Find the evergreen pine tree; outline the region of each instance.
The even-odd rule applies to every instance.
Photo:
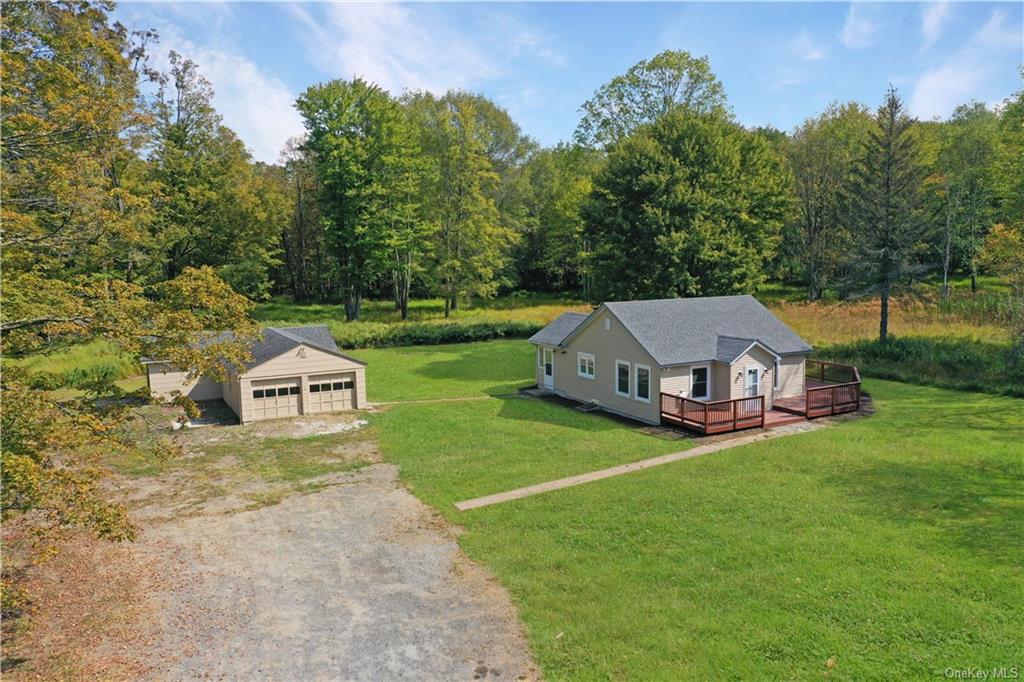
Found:
[[[912,282],[924,272],[922,241],[925,229],[921,190],[923,173],[916,141],[912,132],[913,121],[905,112],[903,102],[891,86],[884,102],[875,115],[876,127],[869,135],[862,157],[854,171],[849,190],[850,224],[855,240],[850,271],[857,284],[881,298],[879,340],[885,342],[888,336],[889,299],[899,286]]]

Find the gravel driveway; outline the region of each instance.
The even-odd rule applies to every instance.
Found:
[[[462,555],[446,523],[398,484],[394,466],[378,463],[347,474],[332,487],[314,493],[293,495],[276,505],[231,514],[206,514],[148,525],[142,542],[149,557],[156,558],[162,577],[153,596],[157,615],[146,656],[147,676],[161,679],[306,680],[414,680],[531,679],[537,676],[514,609],[502,588],[480,568]]]

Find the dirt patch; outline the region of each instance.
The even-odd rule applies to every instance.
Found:
[[[159,557],[168,572],[166,581],[153,595],[160,618],[147,638],[152,641],[145,675],[168,679],[210,677],[228,679],[472,679],[481,664],[511,680],[537,676],[513,608],[503,590],[485,572],[462,555],[451,532],[437,523],[437,516],[399,485],[394,466],[377,464],[346,475],[347,479],[315,494],[288,497],[275,506],[237,514],[199,517],[149,527],[138,549],[140,554]]]
[[[25,661],[4,674],[14,679],[383,679],[534,679],[538,676],[513,605],[499,583],[459,551],[454,530],[398,483],[396,467],[380,463],[372,433],[364,427],[326,435],[296,435],[296,424],[270,422],[255,428],[214,426],[175,432],[186,454],[155,474],[123,477],[117,483],[143,528],[139,541],[121,546],[82,538],[48,566],[33,571],[39,617],[24,619],[34,627],[11,652]],[[298,427],[299,434],[324,427],[308,423]],[[351,415],[330,424],[352,424]]]

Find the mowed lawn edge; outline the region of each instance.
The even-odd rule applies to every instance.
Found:
[[[506,396],[463,403],[397,405],[374,417],[385,458],[395,463],[412,491],[465,530],[458,540],[469,556],[492,570],[517,602],[543,672],[551,679],[809,678],[861,679],[885,676],[932,678],[950,667],[1018,665],[1011,657],[1024,648],[1024,564],[1024,402],[1016,399],[868,380],[878,413],[873,417],[464,513],[451,507],[455,501],[686,448],[692,442],[660,440],[608,418],[534,400]],[[520,347],[528,383],[532,377],[532,352],[521,342],[487,342],[460,351],[476,357],[493,345]],[[484,391],[497,383],[493,367],[474,381],[435,390]]]

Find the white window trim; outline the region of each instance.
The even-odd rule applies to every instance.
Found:
[[[778,358],[773,358],[773,366],[772,370],[773,374],[773,389],[780,389],[780,383],[781,362]]]
[[[649,366],[636,363],[633,367],[634,372],[633,383],[634,399],[641,402],[650,403],[651,399],[653,376]],[[646,398],[642,397],[638,394],[639,380],[639,372],[641,369],[646,370],[648,378],[647,382],[648,388],[648,394]]]
[[[593,380],[596,378],[596,360],[594,354],[591,353],[577,352],[577,374],[582,378]],[[589,360],[592,371],[592,374],[587,374],[581,371],[581,362],[584,360]]]
[[[553,349],[545,348],[544,347],[542,355],[542,363],[541,367],[543,376],[549,376],[554,377],[554,370],[553,365],[554,353]],[[547,358],[550,354],[551,374],[547,375],[547,365],[548,363]]]
[[[712,393],[711,376],[710,365],[697,365],[690,368],[690,386],[689,388],[690,398],[696,400],[709,400]],[[694,381],[693,375],[694,371],[700,369],[705,369],[707,378],[706,385],[706,394],[702,396],[696,396],[693,391]]]
[[[616,359],[615,362],[615,370],[613,378],[613,387],[615,395],[628,398],[631,397],[632,381],[632,370],[630,362]],[[619,390],[619,367],[624,365],[627,369],[627,391],[624,393]]]

